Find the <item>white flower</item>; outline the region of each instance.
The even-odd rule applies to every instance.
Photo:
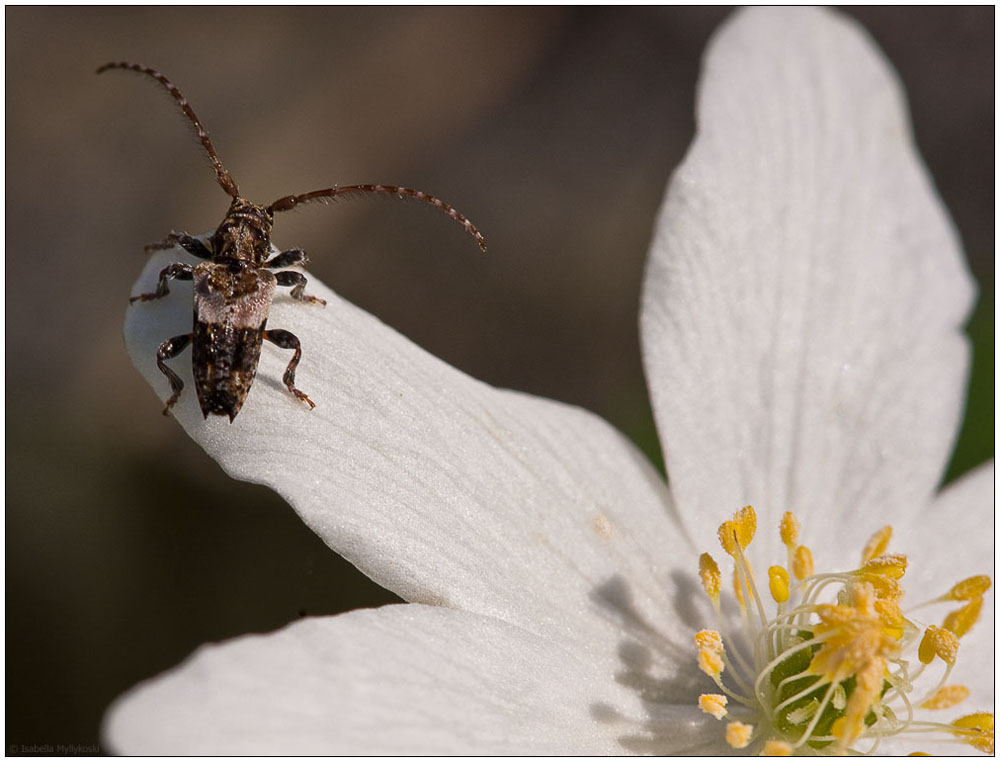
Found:
[[[945,671],[937,659],[921,672],[916,655],[924,630],[960,604],[908,608],[947,591],[952,583],[993,568],[992,462],[937,493],[961,413],[969,347],[960,330],[974,296],[955,234],[913,147],[899,85],[884,60],[856,25],[824,10],[739,11],[710,45],[699,93],[697,140],[672,180],[652,244],[642,307],[643,354],[670,481],[669,487],[631,444],[602,420],[579,409],[482,384],[441,363],[311,278],[312,291],[329,302],[324,310],[278,297],[268,325],[295,330],[305,351],[296,382],[318,405],[310,412],[279,383],[288,354],[265,347],[254,389],[236,421],[201,419],[184,356],[172,363],[189,382],[173,414],[233,477],[270,485],[334,550],[411,603],[296,622],[281,631],[202,648],[180,667],[132,690],[110,709],[104,731],[113,748],[130,754],[245,753],[693,753],[787,751],[816,716],[844,720],[832,732],[864,751],[883,735],[880,752],[923,750],[939,739],[964,752],[953,732],[924,733],[900,711]],[[718,554],[716,528],[747,504],[756,507],[757,539],[744,552],[731,546],[741,570],[755,569],[763,600],[751,599],[741,623],[725,570],[720,581],[703,560],[703,584],[723,588],[722,613],[717,619],[697,577],[700,552]],[[803,700],[791,720],[768,676],[783,671],[808,627],[826,645],[813,664],[877,682],[867,693],[830,686],[822,708]],[[915,710],[914,723],[993,708],[993,595],[987,594],[980,622],[963,640],[949,683],[965,684],[972,695],[953,710]],[[170,393],[155,364],[155,348],[165,337],[189,331],[190,302],[169,298],[129,309],[125,335],[132,358],[163,399]],[[868,538],[890,524],[893,550],[909,554],[903,621],[885,614],[879,576],[855,574]],[[778,571],[771,577],[778,599],[789,584],[792,598],[779,609],[763,584],[771,564],[791,569],[800,545],[810,548],[818,571],[845,572],[819,594],[860,627],[849,631]],[[136,288],[149,291],[157,273],[177,252],[153,257]],[[802,524],[786,550],[777,527],[789,509]],[[698,661],[749,704],[716,696]],[[730,665],[719,674],[722,652],[707,629],[721,629]],[[759,695],[732,678],[735,671],[763,686]],[[729,525],[745,541],[749,512]],[[782,627],[799,604],[797,626]],[[879,701],[883,677],[894,684]]]

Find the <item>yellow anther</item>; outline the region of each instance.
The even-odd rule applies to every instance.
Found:
[[[720,720],[728,713],[726,708],[728,701],[726,696],[719,694],[703,694],[699,697],[698,704],[700,709],[704,712]]]
[[[706,630],[698,631],[695,636],[695,642],[699,649],[721,653],[724,649],[723,641],[719,632],[715,630]]]
[[[772,740],[765,743],[762,752],[762,756],[792,756],[794,749],[789,743],[782,741]]]
[[[883,554],[871,559],[862,565],[860,572],[874,574],[897,580],[901,578],[905,573],[907,565],[907,559],[905,555],[899,554]]]
[[[741,548],[745,549],[751,542],[754,538],[757,526],[757,520],[755,511],[752,506],[748,505],[737,512],[734,517],[734,523],[737,529],[737,538]]]
[[[788,572],[782,567],[778,565],[772,565],[768,570],[769,589],[773,599],[778,603],[783,603],[788,600],[790,591],[790,578]]]
[[[952,722],[952,726],[961,731],[956,733],[963,741],[979,751],[989,754],[994,754],[994,717],[992,713],[981,712],[964,716]]]
[[[953,586],[946,596],[950,599],[957,601],[967,601],[982,597],[991,586],[991,581],[989,576],[985,575],[978,575],[966,579]]]
[[[932,662],[935,654],[932,631],[938,628],[929,627],[922,638],[918,648],[918,657],[921,663],[928,664]]]
[[[995,755],[995,745],[994,732],[990,731],[977,734],[968,739],[967,743],[974,748],[986,754],[991,755]]]
[[[878,598],[874,603],[874,609],[887,627],[902,629],[905,620],[897,601]]]
[[[703,630],[695,634],[695,641],[698,648],[698,665],[701,670],[711,677],[716,678],[724,671],[725,665],[721,657],[724,650],[721,635],[715,630]]]
[[[994,731],[994,717],[993,713],[985,712],[979,712],[963,716],[955,720],[951,723],[953,727],[981,732]]]
[[[779,525],[780,537],[782,541],[790,550],[797,544],[800,528],[799,522],[793,513],[789,511],[784,513]]]
[[[720,543],[726,552],[736,560],[739,556],[739,550],[744,549],[749,545],[753,538],[756,530],[756,515],[752,506],[747,506],[735,513],[733,520],[721,524],[718,531]]]
[[[795,550],[792,562],[792,571],[797,579],[803,580],[813,575],[814,571],[814,565],[812,553],[808,547],[804,545],[799,545]]]
[[[712,602],[717,604],[719,602],[721,587],[721,573],[717,564],[711,556],[707,552],[700,555],[699,564],[699,575],[702,585]]]
[[[888,547],[892,533],[892,527],[887,525],[875,533],[869,540],[863,549],[861,561],[862,565],[875,558],[884,554]]]
[[[719,677],[726,667],[718,653],[712,651],[700,650],[698,653],[698,666],[703,672],[714,679]]]
[[[753,726],[751,725],[739,722],[730,722],[727,726],[725,736],[726,741],[733,749],[741,749],[749,745],[752,736]]]
[[[889,577],[874,573],[863,573],[858,576],[866,582],[872,585],[876,595],[880,599],[897,601],[901,599],[903,595],[903,588],[896,580]]]
[[[918,658],[924,664],[929,664],[936,655],[950,665],[955,663],[960,643],[954,633],[947,629],[930,626],[926,630],[918,648]]]
[[[967,604],[961,608],[947,615],[945,618],[942,626],[953,633],[959,638],[964,637],[976,622],[980,615],[983,602],[983,598],[979,597],[972,600]]]
[[[718,533],[718,537],[721,545],[725,552],[734,558],[738,558],[737,545],[737,529],[733,521],[725,521],[719,526]]]
[[[876,599],[874,603],[874,609],[883,622],[883,631],[887,634],[896,639],[901,639],[905,633],[905,619],[896,601],[884,599]]]
[[[932,756],[931,754],[924,752],[917,751],[907,754],[907,756]]]
[[[954,684],[941,687],[935,694],[921,705],[922,708],[930,710],[946,709],[954,706],[962,702],[969,696],[970,692],[966,686]]]

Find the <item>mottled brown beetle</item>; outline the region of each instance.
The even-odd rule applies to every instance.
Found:
[[[190,120],[216,171],[218,182],[232,199],[227,215],[207,243],[187,234],[172,232],[163,242],[147,246],[147,251],[179,247],[207,262],[194,266],[182,263],[171,264],[160,272],[156,291],[131,297],[130,303],[161,298],[169,293],[168,280],[193,280],[194,302],[194,331],[165,340],[157,351],[157,367],[168,379],[173,392],[162,412],[167,415],[183,390],[183,381],[164,361],[175,357],[192,343],[193,376],[202,414],[228,415],[231,423],[245,401],[255,375],[264,339],[295,353],[282,378],[290,393],[313,408],[315,403],[294,385],[295,372],[302,355],[299,339],[286,330],[265,328],[276,286],[291,287],[290,296],[299,301],[325,305],[326,301],[303,293],[307,280],[301,272],[292,271],[273,273],[269,270],[306,265],[307,255],[301,248],[284,251],[271,258],[270,236],[274,212],[286,211],[302,203],[350,194],[379,193],[412,198],[435,206],[464,227],[486,251],[484,238],[467,218],[445,202],[421,191],[396,186],[367,184],[335,187],[282,197],[268,206],[258,206],[239,195],[237,185],[222,163],[197,115],[175,85],[158,71],[135,63],[113,62],[99,67],[98,74],[110,69],[124,69],[148,75],[164,86]]]

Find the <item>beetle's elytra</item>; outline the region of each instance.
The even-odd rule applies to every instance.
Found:
[[[243,404],[253,383],[264,339],[294,352],[282,379],[290,392],[312,408],[316,406],[305,393],[295,387],[295,372],[302,355],[299,339],[287,330],[265,328],[276,287],[291,287],[290,296],[299,301],[324,305],[326,301],[303,293],[307,280],[302,273],[284,269],[307,264],[307,255],[302,249],[289,249],[267,259],[271,252],[270,235],[275,212],[285,211],[303,203],[351,194],[380,193],[412,198],[435,206],[464,227],[485,252],[485,241],[477,228],[451,205],[421,191],[396,186],[367,184],[335,187],[282,197],[267,206],[257,205],[240,196],[236,183],[219,158],[208,135],[189,103],[171,81],[159,72],[139,64],[113,61],[98,68],[98,74],[111,69],[124,69],[150,76],[165,87],[191,122],[214,167],[219,184],[232,200],[224,219],[207,243],[185,233],[171,233],[163,242],[146,247],[147,251],[177,246],[206,261],[195,266],[176,262],[160,271],[156,291],[131,297],[130,303],[161,298],[169,294],[168,281],[172,279],[193,281],[194,323],[192,332],[164,340],[157,352],[157,367],[168,378],[172,391],[163,411],[166,416],[178,399],[184,385],[182,379],[165,363],[191,345],[195,387],[203,415],[227,415],[232,423]]]

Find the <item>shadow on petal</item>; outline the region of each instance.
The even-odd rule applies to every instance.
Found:
[[[599,608],[601,614],[615,620],[624,634],[617,648],[619,667],[614,676],[616,682],[636,694],[645,713],[643,718],[627,718],[611,706],[598,702],[590,706],[592,720],[602,724],[619,724],[630,726],[629,731],[618,737],[618,742],[630,752],[659,755],[671,754],[724,753],[731,750],[725,745],[718,724],[697,708],[697,696],[712,688],[706,677],[698,670],[693,640],[683,642],[659,630],[638,610],[629,581],[616,574],[594,589],[590,598]],[[701,589],[692,575],[674,570],[671,576],[676,592],[670,608],[684,629],[692,634],[705,626],[703,614],[698,607]]]

